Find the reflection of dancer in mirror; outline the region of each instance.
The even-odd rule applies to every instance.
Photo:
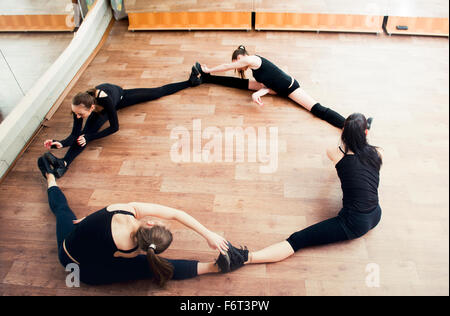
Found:
[[[257,55],[249,55],[244,46],[240,45],[232,54],[232,62],[220,65],[212,68],[196,63],[195,67],[202,74],[201,79],[203,83],[212,83],[241,89],[256,90],[252,95],[252,100],[261,106],[263,106],[262,97],[267,94],[277,94],[281,96],[289,98],[309,111],[314,115],[336,127],[342,129],[344,125],[345,118],[338,113],[322,105],[304,91],[300,86],[297,80],[285,72],[265,58]],[[239,73],[241,78],[211,75],[211,73],[228,71],[234,69]],[[255,80],[251,80],[245,79],[244,73],[247,69],[251,69]],[[373,118],[368,118],[369,128]]]
[[[155,204],[134,202],[126,204],[112,204],[82,219],[77,220],[61,190],[57,185],[53,169],[45,158],[41,156],[38,160],[38,165],[43,175],[47,179],[49,205],[56,218],[56,231],[59,261],[64,267],[72,263],[78,264],[80,269],[80,281],[95,285],[143,279],[152,279],[162,287],[170,278],[178,280],[192,278],[202,274],[223,272],[220,267],[229,265],[228,248],[226,240],[219,235],[209,230],[191,216],[183,211]],[[169,247],[172,241],[172,234],[165,224],[157,220],[152,221],[144,220],[145,217],[155,217],[165,220],[175,220],[196,232],[206,240],[210,248],[220,251],[220,257],[215,261],[204,263],[192,260],[169,260],[159,256]]]
[[[323,221],[292,234],[287,240],[272,245],[259,251],[249,252],[246,248],[238,249],[229,244],[229,254],[231,263],[228,269],[232,271],[246,264],[257,263],[268,263],[281,261],[291,256],[297,251],[307,247],[322,245],[358,238],[364,235],[378,224],[381,218],[381,210],[378,199],[379,171],[382,164],[382,159],[376,147],[369,145],[366,139],[367,131],[367,122],[363,114],[352,114],[346,119],[341,137],[342,146],[328,150],[327,155],[334,164],[341,182],[343,193],[343,207],[336,217]]]
[[[117,114],[118,110],[129,106],[157,99],[172,94],[189,87],[200,85],[199,73],[194,66],[192,70],[189,80],[181,82],[168,84],[161,87],[153,88],[123,89],[117,85],[109,84],[101,84],[90,90],[79,93],[73,97],[72,103],[73,123],[72,133],[65,139],[60,141],[48,139],[44,142],[44,146],[48,149],[53,148],[59,148],[70,146],[70,148],[62,159],[56,157],[49,152],[45,154],[55,168],[55,175],[58,179],[66,172],[68,167],[77,156],[85,149],[87,144],[92,141],[109,135],[118,131],[119,127],[119,122]],[[109,127],[99,131],[106,121],[109,121]],[[87,119],[84,127],[82,130],[83,119]]]

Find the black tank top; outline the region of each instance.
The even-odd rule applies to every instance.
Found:
[[[379,175],[379,171],[362,163],[356,155],[349,155],[345,154],[343,158],[336,164],[337,173],[341,181],[341,185],[343,192],[343,207],[352,210],[364,213],[367,213],[373,210],[377,207],[379,202],[378,197]]]
[[[136,251],[138,247],[136,247],[130,250],[119,250],[114,242],[111,229],[111,225],[112,217],[116,214],[122,214],[134,216],[132,213],[125,211],[116,211],[108,212],[106,207],[96,212],[91,214],[79,223],[75,225],[74,229],[65,240],[66,249],[72,257],[81,264],[104,263],[110,262],[114,258],[114,254],[118,251],[126,253],[130,253]]]
[[[268,88],[273,90],[279,94],[282,94],[292,83],[292,77],[286,73],[274,64],[265,58],[257,55],[262,61],[261,66],[257,69],[252,71],[255,80],[263,84]]]

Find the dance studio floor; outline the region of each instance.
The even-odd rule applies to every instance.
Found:
[[[349,34],[285,32],[127,32],[127,22],[116,22],[107,41],[55,114],[38,135],[0,186],[0,295],[340,295],[449,295],[449,47],[447,38]],[[346,116],[356,111],[375,117],[369,142],[382,148],[384,155],[379,194],[383,215],[381,222],[374,230],[357,240],[303,250],[283,262],[248,266],[228,275],[208,275],[182,281],[170,281],[163,290],[147,280],[104,286],[68,288],[65,281],[67,274],[57,261],[55,219],[48,206],[45,183],[36,165],[37,158],[46,151],[43,146],[45,138],[62,139],[71,132],[70,100],[75,93],[105,82],[118,84],[126,88],[153,87],[186,80],[195,61],[213,66],[229,61],[232,51],[241,43],[251,52],[262,55],[294,75],[306,91],[325,105]],[[293,233],[319,221],[335,216],[340,211],[342,195],[339,181],[334,167],[327,159],[325,149],[339,144],[339,131],[288,100],[273,96],[264,97],[264,107],[260,108],[251,102],[250,92],[206,84],[161,99],[124,109],[119,112],[120,131],[115,134],[92,142],[76,160],[59,183],[76,215],[82,217],[111,203],[137,201],[157,203],[185,210],[211,230],[219,233],[236,245],[247,245],[250,250],[256,250],[283,240]],[[265,130],[268,150],[270,126],[278,129],[277,162],[271,173],[262,173],[260,167],[269,165],[257,157],[256,162],[249,160],[246,142],[244,161],[218,162],[195,162],[192,150],[189,162],[174,162],[170,154],[176,140],[169,137],[176,127],[189,131],[191,145],[194,141],[193,124],[201,123],[201,131],[214,126],[224,135],[227,127],[239,127]],[[171,223],[174,240],[165,257],[212,261],[217,255],[201,237],[179,224]],[[64,150],[53,150],[57,156],[63,156]]]

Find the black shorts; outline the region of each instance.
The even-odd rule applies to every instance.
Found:
[[[285,96],[289,96],[292,93],[299,88],[300,88],[300,86],[297,80],[295,78],[294,81],[291,87],[287,89],[286,94]]]
[[[296,79],[295,78],[293,83],[291,78],[290,76],[288,81],[287,78],[283,78],[283,80],[277,80],[277,82],[274,87],[270,88],[275,91],[278,95],[285,97],[287,97],[297,89],[301,87]]]

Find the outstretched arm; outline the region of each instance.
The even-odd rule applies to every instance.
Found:
[[[241,58],[241,59],[231,63],[222,64],[218,66],[212,68],[208,68],[206,65],[202,65],[202,71],[206,73],[221,72],[222,72],[235,69],[243,68],[249,66],[251,62],[248,58],[245,57]]]
[[[73,125],[71,134],[68,137],[61,141],[53,140],[47,140],[44,142],[44,146],[48,149],[53,148],[60,148],[64,147],[71,146],[76,139],[80,134],[82,128],[83,120],[82,118],[78,118],[77,119],[76,114],[72,113],[73,117]]]
[[[194,218],[190,215],[183,211],[161,205],[149,203],[132,202],[128,204],[133,207],[136,213],[136,218],[138,219],[150,216],[158,217],[164,219],[177,221],[198,233],[200,235],[205,238],[211,248],[225,253],[228,249],[227,241],[219,235],[209,230]]]

